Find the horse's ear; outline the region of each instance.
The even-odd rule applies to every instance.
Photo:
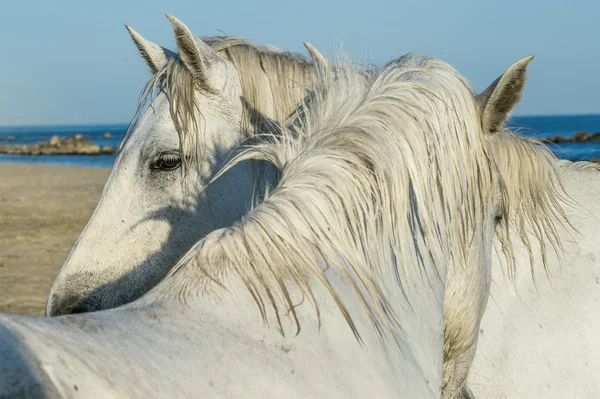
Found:
[[[503,125],[510,113],[519,102],[523,93],[525,84],[527,67],[534,57],[530,56],[518,61],[508,68],[504,74],[497,79],[485,90],[476,97],[482,107],[482,126],[485,132],[496,132],[502,129]]]
[[[323,71],[329,69],[329,63],[325,57],[311,44],[308,41],[303,43],[309,54],[316,68]]]
[[[152,73],[155,73],[165,66],[169,58],[176,56],[172,52],[145,39],[128,25],[125,25],[130,35],[140,54]]]
[[[208,68],[213,63],[217,62],[221,59],[210,46],[200,39],[195,36],[188,27],[179,20],[171,15],[166,15],[174,29],[177,46],[179,50],[179,55],[184,64],[192,74],[197,82],[203,87],[209,89],[213,88]]]

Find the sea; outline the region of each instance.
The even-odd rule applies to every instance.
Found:
[[[109,145],[117,148],[127,129],[127,124],[108,124],[104,125],[34,126],[22,126],[0,127],[0,144],[33,144],[37,142],[49,140],[53,135],[64,136],[72,136],[76,134],[81,134],[88,137],[91,141],[102,146]],[[600,115],[571,115],[569,116],[523,116],[513,117],[508,124],[512,129],[524,135],[542,138],[547,138],[551,136],[561,136],[570,137],[577,131],[587,131],[592,134],[600,131]],[[116,156],[112,155],[6,155],[0,154],[0,162],[64,165],[87,167],[112,167]],[[600,158],[600,142],[586,142],[582,143],[572,143],[550,144],[551,149],[560,157],[574,161],[585,160],[592,158]],[[104,135],[108,132],[112,134],[112,139],[105,139]],[[6,141],[7,136],[13,136],[17,139],[13,141]]]

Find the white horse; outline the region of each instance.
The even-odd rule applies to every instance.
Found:
[[[146,41],[130,29],[131,34],[146,62],[155,75],[148,86],[150,92],[157,87],[162,90],[123,146],[118,160],[96,211],[72,252],[54,286],[47,307],[48,314],[78,312],[113,307],[136,298],[151,288],[195,241],[211,230],[239,218],[251,201],[251,176],[257,178],[256,169],[247,165],[238,167],[206,187],[194,185],[194,181],[206,182],[223,163],[223,156],[246,137],[250,137],[273,120],[283,120],[292,106],[313,82],[314,68],[297,56],[250,44],[240,39],[224,38],[208,39],[214,48],[220,49],[218,54],[198,39],[180,22],[172,18],[182,62],[171,52]],[[474,350],[474,345],[458,346],[457,350],[450,350],[456,340],[449,334],[446,367],[450,372],[445,389],[450,392],[460,387]],[[201,148],[200,173],[179,174],[174,172],[181,164],[179,145],[187,148],[186,158],[198,158],[197,147]],[[501,106],[506,109],[490,126],[499,126],[518,98],[507,97],[512,101]],[[226,98],[215,93],[215,89],[205,86],[209,79],[216,79],[218,87],[225,87]],[[197,136],[178,137],[177,133],[200,130],[200,145],[193,141]],[[312,56],[321,64],[327,63],[311,46],[307,46]],[[194,72],[192,60],[209,60]],[[467,354],[464,360],[452,363],[453,353]],[[477,100],[489,100],[495,85]],[[189,70],[200,75],[199,83],[190,79]],[[510,82],[511,74],[523,72],[518,68],[512,68],[505,83]],[[276,87],[292,95],[273,94]],[[242,106],[235,112],[238,97],[242,97]],[[449,306],[448,315],[454,315],[456,306]],[[196,121],[200,119],[205,121],[199,130]],[[461,281],[459,291],[469,288]],[[502,95],[492,101],[506,101]],[[451,321],[448,331],[455,331]],[[273,107],[282,102],[286,107]]]
[[[544,151],[501,130],[504,119],[521,96],[528,59],[516,63],[481,96],[475,96],[467,82],[446,63],[420,57],[403,57],[369,78],[347,65],[334,75],[323,69],[323,88],[316,91],[293,124],[271,143],[257,144],[237,158],[232,166],[253,158],[269,162],[281,172],[276,184],[259,205],[233,226],[214,231],[189,251],[167,278],[141,299],[119,308],[101,312],[50,318],[3,316],[0,320],[0,395],[38,395],[126,397],[216,396],[257,397],[439,397],[443,388],[442,363],[471,350],[475,343],[488,293],[496,212],[504,207],[547,226],[545,211],[556,195],[536,173],[523,173],[518,181],[509,180],[503,167],[505,154],[546,158]],[[206,84],[203,61],[186,64],[191,80]],[[197,132],[181,129],[182,143],[189,143],[186,136]],[[520,196],[537,194],[533,204]],[[190,163],[185,170],[190,174],[197,165]]]
[[[180,56],[145,40],[128,26],[130,34],[153,74],[128,135],[123,143],[96,210],[74,246],[52,288],[46,308],[47,315],[54,315],[111,308],[134,300],[158,283],[191,246],[213,230],[232,224],[251,208],[254,186],[253,181],[260,164],[238,167],[211,185],[206,184],[224,164],[230,152],[274,121],[284,121],[313,87],[315,72],[313,64],[299,55],[252,43],[236,37],[196,38],[187,27],[173,17],[169,17],[174,28]],[[182,162],[181,149],[187,149],[183,161],[199,165],[184,175],[179,168]],[[181,141],[178,132],[187,130],[199,132],[186,142]]]
[[[532,253],[539,254],[534,258],[533,271],[537,274],[535,284],[528,269],[529,255],[522,240],[515,239],[515,255],[520,265],[525,267],[510,280],[506,278],[509,266],[505,256],[494,257],[493,278],[490,299],[482,323],[477,353],[470,372],[469,385],[478,398],[526,398],[531,397],[558,398],[574,397],[581,398],[597,398],[600,391],[598,372],[600,365],[600,316],[600,247],[597,234],[600,221],[600,174],[596,164],[557,161],[558,177],[568,197],[562,206],[572,227],[557,225],[562,247],[558,252],[548,251],[546,268],[550,277],[545,273],[538,245]]]

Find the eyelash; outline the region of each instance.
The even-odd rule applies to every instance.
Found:
[[[176,170],[181,164],[181,157],[177,154],[169,153],[159,154],[159,155],[152,165],[152,169],[156,169],[164,171],[169,171]]]

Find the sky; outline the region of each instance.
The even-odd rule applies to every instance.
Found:
[[[307,40],[326,55],[334,56],[341,45],[354,60],[381,65],[407,52],[417,52],[447,61],[471,81],[476,90],[482,91],[514,62],[530,54],[537,56],[530,66],[525,94],[514,115],[583,114],[600,113],[600,0],[510,0],[409,0],[302,0],[202,1],[156,0],[48,1],[5,1],[0,18],[0,48],[3,52],[0,63],[0,125],[127,123],[135,112],[138,96],[150,75],[123,25],[130,25],[147,39],[168,48],[175,49],[172,29],[164,14],[172,14],[184,22],[198,36],[227,34],[241,36],[292,51],[306,53],[302,43]]]

